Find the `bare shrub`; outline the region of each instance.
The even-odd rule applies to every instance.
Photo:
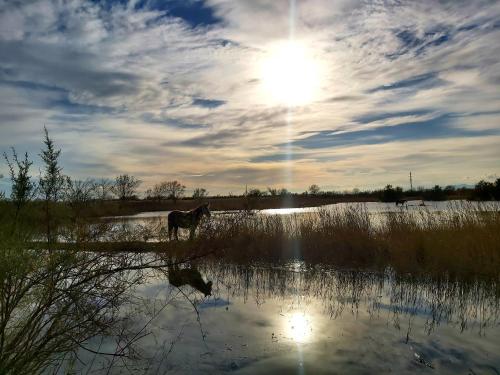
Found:
[[[114,184],[110,190],[121,200],[126,200],[134,198],[137,194],[137,190],[141,183],[141,181],[132,176],[128,174],[124,174],[116,177]]]

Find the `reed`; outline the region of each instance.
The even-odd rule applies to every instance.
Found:
[[[194,240],[168,241],[164,218],[147,219],[141,224],[124,222],[120,223],[101,220],[97,223],[79,218],[63,219],[58,231],[61,241],[53,246],[60,249],[73,248],[94,251],[148,251],[163,252],[180,256],[208,253],[220,260],[241,263],[266,262],[282,263],[291,260],[301,260],[311,264],[327,264],[344,267],[381,270],[390,267],[401,273],[442,273],[494,277],[498,277],[500,268],[500,206],[496,203],[459,202],[449,202],[447,209],[441,212],[430,211],[425,207],[415,210],[401,209],[393,213],[371,214],[363,203],[346,206],[339,205],[314,212],[284,215],[268,215],[252,211],[239,211],[232,213],[216,214],[201,224]],[[36,235],[38,226],[27,223],[33,233],[30,238],[41,238],[40,243],[30,243],[31,248],[43,246],[43,233]],[[25,215],[30,223],[35,215]],[[7,221],[3,227],[6,231],[9,226]]]
[[[363,204],[325,210],[314,213],[283,215],[257,215],[244,212],[222,215],[217,219],[203,224],[195,241],[191,244],[191,248],[219,250],[217,256],[231,261],[242,262],[279,262],[296,259],[311,263],[323,263],[349,267],[380,268],[392,267],[400,272],[447,272],[451,274],[498,276],[500,268],[500,210],[497,204],[451,203],[446,211],[433,212],[423,208],[416,211],[402,210],[375,216],[369,213]]]

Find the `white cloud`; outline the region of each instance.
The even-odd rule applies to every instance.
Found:
[[[292,110],[291,127],[287,125],[287,109],[273,105],[263,93],[257,66],[275,43],[290,37],[290,1],[240,1],[210,0],[206,3],[222,21],[212,26],[192,28],[185,22],[154,9],[137,9],[136,2],[103,6],[93,2],[44,0],[25,3],[0,2],[0,149],[12,145],[35,152],[43,124],[48,126],[68,157],[68,171],[77,175],[92,174],[92,165],[106,165],[114,171],[137,173],[148,183],[169,176],[185,176],[186,184],[204,184],[212,192],[242,191],[244,184],[285,184],[286,169],[283,161],[251,162],[262,155],[282,154],[288,137],[303,139],[321,131],[349,133],[430,120],[451,113],[450,137],[432,141],[432,135],[410,141],[375,144],[352,143],[332,149],[294,147],[294,189],[302,190],[314,176],[320,185],[348,187],[379,186],[386,183],[389,163],[394,170],[408,170],[409,159],[414,167],[425,166],[428,183],[460,182],[460,177],[499,173],[500,153],[490,139],[500,131],[499,114],[500,55],[498,19],[500,4],[495,2],[383,2],[315,0],[296,4],[293,36],[308,46],[326,69],[316,102]],[[439,152],[448,156],[429,161],[433,141],[442,147]],[[359,118],[382,113],[394,114],[372,122],[360,123]],[[470,152],[472,145],[481,149],[477,154]],[[460,168],[452,167],[450,155]],[[200,104],[218,101],[213,107]],[[85,169],[77,161],[87,160]],[[97,167],[94,174],[103,174]]]

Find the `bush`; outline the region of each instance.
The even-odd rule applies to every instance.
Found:
[[[444,190],[438,185],[436,185],[431,189],[425,190],[423,193],[423,197],[425,200],[436,201],[441,201],[446,200],[446,194]]]
[[[133,176],[126,174],[116,177],[115,182],[111,190],[120,200],[124,200],[133,199],[137,193],[137,189],[141,183],[141,181],[137,179]]]
[[[475,186],[473,194],[474,198],[480,200],[486,201],[487,200],[494,200],[496,195],[500,182],[498,178],[496,182],[497,183],[493,183],[482,180],[478,182]],[[498,195],[497,198],[498,200]]]
[[[400,187],[393,188],[392,185],[387,185],[384,189],[381,194],[381,200],[384,202],[394,202],[403,198],[403,189]]]

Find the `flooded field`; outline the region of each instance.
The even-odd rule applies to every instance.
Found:
[[[96,355],[84,349],[79,354],[78,370],[99,373],[222,373],[231,372],[244,374],[279,373],[317,374],[346,373],[498,374],[500,370],[500,289],[498,278],[482,278],[476,274],[457,276],[454,272],[406,273],[388,266],[378,271],[334,265],[336,252],[349,252],[359,236],[374,231],[383,223],[391,228],[389,233],[398,233],[406,217],[438,218],[445,217],[429,224],[424,220],[422,225],[445,230],[438,235],[441,239],[454,217],[462,211],[498,212],[498,203],[479,204],[467,202],[428,202],[414,201],[401,208],[389,203],[341,204],[311,208],[277,209],[248,212],[213,212],[210,227],[200,227],[200,237],[217,230],[219,223],[232,223],[221,231],[227,233],[240,219],[246,223],[244,233],[257,222],[265,224],[250,234],[252,241],[256,241],[261,232],[271,236],[276,231],[299,233],[298,239],[281,245],[287,248],[289,261],[282,261],[266,252],[262,260],[256,259],[258,251],[248,259],[237,254],[237,242],[228,258],[213,257],[185,263],[176,268],[150,271],[133,289],[132,298],[120,308],[132,332],[138,332],[139,339],[133,341],[133,355],[122,357]],[[118,228],[154,228],[159,234],[166,223],[167,212],[148,212],[132,216],[111,218]],[[321,235],[332,229],[335,240],[347,235],[345,242],[322,243],[334,263],[324,263],[313,257],[303,261],[313,249],[305,247],[308,233],[318,227],[310,219],[318,219],[332,223],[321,227],[310,238],[312,247],[321,242]],[[91,340],[93,351],[120,352],[120,342],[114,338],[103,336]],[[411,223],[401,232],[404,239],[414,230]],[[362,248],[370,247],[376,236],[369,235]],[[280,236],[276,246],[267,242],[273,253],[279,253]],[[417,248],[417,259],[408,264],[422,265]],[[396,249],[395,254],[403,258],[408,255]],[[399,221],[389,221],[394,214]],[[154,235],[148,241],[159,241]],[[482,220],[482,212],[474,220]],[[337,221],[335,212],[342,212]],[[432,257],[424,261],[433,264]],[[240,228],[233,233],[242,235]],[[353,247],[355,253],[364,251]],[[464,268],[457,263],[456,270]]]
[[[400,205],[396,206],[394,202],[367,202],[339,203],[313,207],[291,208],[266,209],[260,210],[252,210],[253,213],[259,214],[272,215],[276,214],[279,215],[300,213],[315,212],[322,210],[328,210],[336,208],[343,208],[351,206],[366,206],[369,212],[373,213],[392,212],[396,212],[403,208],[411,210],[418,210],[424,208],[433,211],[440,211],[447,210],[451,206],[467,202],[463,200],[449,201],[425,201],[417,200],[415,201],[409,201],[404,205]],[[166,216],[171,211],[153,211],[149,212],[142,212],[134,215],[114,217],[117,219],[119,218],[128,219],[141,219]],[[499,202],[491,202],[487,203],[481,202],[468,202],[472,205],[477,206],[481,205],[490,206],[497,206]],[[236,212],[238,211],[213,211],[220,214],[227,214]]]
[[[289,234],[298,233],[306,228],[313,229],[326,223],[331,224],[332,219],[337,222],[342,221],[345,226],[357,226],[361,225],[370,231],[385,229],[391,225],[390,220],[402,221],[407,224],[432,227],[439,223],[442,224],[475,220],[487,213],[500,213],[500,204],[496,202],[472,202],[458,200],[454,201],[433,202],[429,201],[409,201],[399,206],[392,203],[373,202],[357,203],[340,203],[316,207],[271,209],[242,211],[213,211],[210,220],[202,221],[199,231],[222,231],[227,230],[227,226],[236,223],[244,223],[254,227],[261,226],[260,231],[284,231]],[[170,211],[156,211],[152,212],[143,212],[135,215],[106,217],[102,219],[111,225],[107,233],[106,241],[136,240],[152,242],[161,242],[167,240],[167,217]],[[187,231],[180,232],[181,238],[187,239]],[[131,238],[132,233],[137,237]],[[472,219],[471,214],[476,217]]]
[[[411,214],[418,214],[424,212],[432,214],[437,213],[444,213],[459,209],[466,208],[469,210],[499,211],[500,207],[500,202],[469,202],[461,200],[451,201],[408,201],[406,204],[398,206],[391,202],[386,203],[382,202],[342,203],[332,204],[315,207],[270,209],[243,211],[212,211],[213,216],[212,220],[229,215],[235,215],[243,213],[260,216],[276,216],[313,217],[319,213],[325,212],[342,211],[350,209],[361,209],[366,210],[374,224],[379,223],[382,218],[387,214],[403,212]],[[161,225],[166,225],[167,217],[170,211],[154,211],[150,212],[144,212],[133,215],[108,217],[104,219],[120,223],[143,225],[154,223]]]
[[[0,305],[0,363],[8,373],[22,374],[45,373],[49,374],[86,373],[91,374],[236,373],[247,374],[286,373],[313,374],[346,373],[499,374],[500,364],[500,246],[500,211],[497,203],[480,204],[467,202],[427,203],[396,207],[391,204],[346,204],[307,209],[218,212],[203,218],[190,240],[184,228],[178,241],[167,238],[165,224],[167,212],[72,222],[58,228],[59,242],[40,247],[35,232],[26,232],[30,241],[5,242],[0,261],[3,299]]]
[[[82,350],[76,365],[78,370],[93,373],[222,373],[231,372],[245,374],[272,373],[348,373],[497,374],[500,369],[499,285],[474,280],[456,281],[445,277],[438,279],[397,276],[389,270],[382,274],[329,268],[324,266],[306,267],[304,263],[295,262],[280,266],[267,264],[239,266],[217,263],[192,263],[184,266],[192,271],[191,285],[176,287],[169,283],[170,275],[151,271],[144,283],[136,286],[130,304],[122,306],[122,313],[132,316],[128,322],[141,337],[134,344],[134,358],[101,356]],[[114,338],[93,338],[91,349],[116,353],[120,347]],[[204,296],[199,287],[210,283],[211,295]]]

